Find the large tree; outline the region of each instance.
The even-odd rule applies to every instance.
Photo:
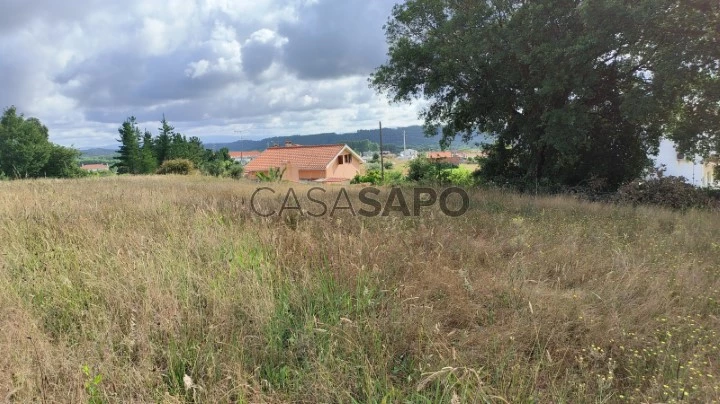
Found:
[[[720,4],[715,0],[409,0],[395,7],[385,30],[389,46],[389,61],[375,71],[370,81],[377,90],[389,93],[396,103],[423,97],[430,102],[422,114],[429,136],[442,127],[442,146],[446,146],[459,134],[467,141],[479,132],[492,134],[494,142],[481,172],[486,178],[577,185],[593,179],[611,189],[641,174],[649,163],[648,154],[656,151],[660,136],[667,135],[690,149],[718,130],[718,32],[720,25]]]
[[[58,145],[51,144],[50,154],[47,162],[43,170],[43,175],[48,177],[61,178],[71,178],[80,177],[86,175],[86,172],[79,166],[78,161],[82,153],[78,150]]]
[[[164,113],[161,122],[161,126],[162,127],[158,128],[159,133],[154,143],[155,153],[157,160],[159,166],[170,156],[171,143],[174,135],[174,127],[171,126],[166,119]]]
[[[47,177],[64,178],[79,177],[86,173],[80,169],[78,162],[80,152],[74,149],[57,145],[50,142],[48,130],[37,118],[25,118],[24,114],[19,114],[14,106],[5,110],[0,121],[0,173],[11,178],[28,178]]]
[[[125,120],[118,130],[121,138],[117,140],[121,143],[118,153],[119,154],[118,161],[115,166],[120,174],[137,174],[141,173],[141,166],[142,154],[140,148],[141,133],[135,117],[131,116]]]
[[[146,174],[150,174],[155,172],[159,165],[158,160],[155,154],[155,142],[150,132],[146,130],[144,134],[143,139],[142,146],[140,150],[140,156],[139,173]]]
[[[37,118],[25,118],[22,114],[18,114],[14,106],[5,110],[0,121],[0,171],[12,178],[30,178],[42,176],[51,153],[51,144],[48,139],[48,129]]]

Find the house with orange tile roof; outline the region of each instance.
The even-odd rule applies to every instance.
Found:
[[[245,172],[248,178],[255,178],[259,172],[267,173],[272,169],[284,170],[282,179],[295,182],[306,181],[313,181],[333,183],[348,181],[355,177],[360,171],[364,162],[360,155],[344,144],[307,146],[294,144],[287,141],[284,146],[274,146],[267,149],[245,166]]]
[[[463,158],[455,153],[448,151],[442,151],[438,152],[431,152],[427,153],[427,158],[435,162],[442,163],[448,163],[458,165],[462,162]]]
[[[87,171],[92,172],[109,171],[110,169],[108,165],[106,164],[85,164],[81,165],[81,169],[83,169]]]

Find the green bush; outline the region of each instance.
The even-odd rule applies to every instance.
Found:
[[[243,166],[239,164],[233,164],[227,171],[227,175],[231,178],[235,179],[239,179],[243,177],[244,170]]]
[[[195,170],[195,166],[193,162],[187,159],[176,159],[172,160],[168,160],[162,163],[162,165],[157,169],[156,174],[170,174],[187,175],[192,174]]]
[[[382,176],[380,171],[372,169],[368,169],[365,175],[358,174],[351,180],[351,184],[355,184],[370,183],[374,185],[379,185],[382,181]]]
[[[467,169],[463,168],[456,168],[452,169],[447,169],[443,170],[443,176],[449,183],[453,185],[458,186],[468,187],[473,185],[474,181],[473,175],[471,171]]]
[[[278,182],[282,181],[286,168],[281,169],[277,167],[273,167],[268,170],[268,173],[260,172],[256,173],[256,178],[261,182]]]
[[[223,161],[217,160],[213,160],[205,163],[201,166],[203,174],[211,176],[219,177],[225,173],[225,166]]]
[[[421,183],[440,184],[450,184],[450,169],[457,169],[458,166],[450,163],[440,162],[435,162],[425,157],[419,157],[409,162],[409,169],[407,177],[408,181],[413,181]]]
[[[369,183],[375,185],[398,185],[404,182],[404,178],[402,173],[397,171],[385,171],[385,176],[383,181],[382,172],[377,170],[368,170],[365,175],[358,174],[351,180],[351,184],[356,184]]]

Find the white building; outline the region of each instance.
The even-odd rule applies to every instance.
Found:
[[[715,178],[714,171],[716,164],[712,162],[708,162],[698,156],[686,156],[678,152],[673,142],[664,138],[661,142],[658,156],[654,158],[655,163],[655,167],[665,166],[665,176],[682,176],[691,184],[700,187],[715,187],[720,186],[720,182]]]
[[[418,151],[413,149],[407,149],[401,152],[400,152],[398,157],[402,159],[412,160],[413,159],[417,158],[418,154]]]

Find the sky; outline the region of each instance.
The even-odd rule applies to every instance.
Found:
[[[49,129],[51,142],[81,148],[116,145],[117,129],[128,116],[136,116],[142,128],[156,133],[163,114],[183,134],[200,137],[207,142],[237,140],[240,136],[257,139],[274,136],[351,131],[375,128],[380,120],[386,128],[418,124],[421,104],[390,104],[384,95],[376,94],[368,85],[368,76],[388,58],[383,28],[396,1],[392,0],[90,0],[67,1],[47,0],[0,0],[0,109],[14,104],[25,115],[39,118]]]

